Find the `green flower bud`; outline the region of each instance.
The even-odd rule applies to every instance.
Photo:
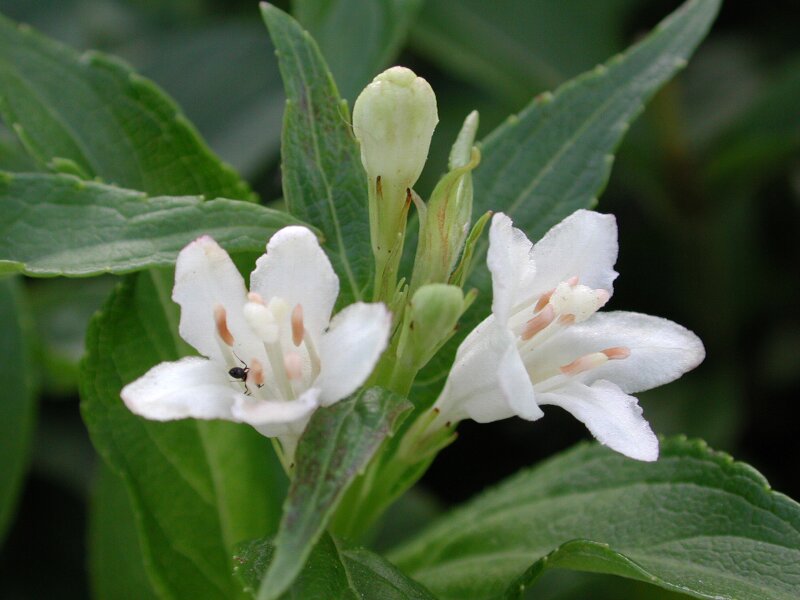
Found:
[[[418,77],[409,69],[397,66],[389,69],[380,74],[364,89],[355,102],[353,112],[353,131],[360,144],[362,163],[370,179],[374,180],[380,176],[384,185],[389,181],[403,189],[412,187],[419,177],[427,158],[432,135],[438,120],[435,94],[425,79]]]
[[[420,235],[411,283],[411,291],[427,283],[448,282],[460,256],[468,233],[472,215],[473,192],[471,172],[480,162],[480,154],[477,148],[473,145],[478,125],[478,113],[474,111],[468,115],[451,151],[449,162],[450,172],[441,178],[433,192],[426,210],[420,214],[421,220]]]
[[[415,375],[454,333],[458,320],[475,296],[465,296],[459,287],[438,283],[422,286],[412,297],[405,311],[392,382],[402,389],[404,384],[410,385]]]

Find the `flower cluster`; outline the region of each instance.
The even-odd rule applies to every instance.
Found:
[[[122,390],[122,398],[132,411],[150,419],[223,419],[250,424],[262,434],[280,439],[285,464],[290,468],[295,445],[314,411],[351,395],[374,373],[375,383],[406,393],[418,371],[444,345],[471,299],[461,291],[474,246],[488,217],[478,220],[472,235],[467,236],[472,207],[471,171],[481,156],[473,146],[478,114],[470,114],[452,152],[450,168],[427,205],[411,189],[423,168],[437,118],[435,97],[427,82],[398,66],[381,75],[360,95],[354,109],[354,125],[369,183],[371,226],[376,272],[373,303],[354,303],[331,318],[338,292],[339,280],[314,234],[307,227],[287,227],[274,234],[251,276],[249,291],[229,256],[211,239],[203,236],[182,250],[177,261],[173,299],[181,306],[180,335],[203,356],[158,365]],[[581,209],[554,227],[535,245],[500,212],[491,221],[487,262],[493,285],[491,312],[461,343],[443,389],[434,404],[417,412],[417,423],[407,435],[423,440],[447,434],[464,418],[487,422],[517,416],[533,421],[543,416],[543,405],[561,406],[583,422],[600,442],[632,458],[651,462],[658,457],[658,442],[632,394],[672,381],[697,365],[704,357],[703,345],[693,333],[668,320],[630,312],[599,312],[612,296],[618,247],[616,223],[612,216]],[[420,240],[411,286],[396,285],[408,211],[412,197],[420,213]]]

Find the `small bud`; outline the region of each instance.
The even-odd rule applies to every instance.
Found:
[[[418,369],[423,367],[441,346],[454,332],[458,320],[467,306],[461,289],[451,285],[437,283],[423,286],[412,297],[406,317],[405,330],[403,334],[405,338],[402,350],[404,357]]]
[[[425,79],[416,76],[410,69],[402,67],[392,67],[379,75],[364,89],[355,102],[353,112],[353,131],[361,146],[361,160],[371,181],[380,177],[384,183],[388,181],[401,188],[411,188],[417,180],[426,161],[433,132],[438,120],[435,94]]]

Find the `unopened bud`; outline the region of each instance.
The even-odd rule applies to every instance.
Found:
[[[388,180],[402,188],[412,187],[417,180],[426,161],[433,132],[438,120],[435,94],[426,80],[417,76],[409,69],[402,67],[392,67],[379,75],[364,89],[355,102],[353,110],[353,131],[361,146],[361,159],[368,176],[373,181],[380,177],[384,182]]]
[[[412,297],[408,310],[406,338],[404,352],[411,357],[416,369],[424,366],[433,355],[453,334],[458,320],[467,306],[462,290],[456,286],[438,283],[422,286]]]

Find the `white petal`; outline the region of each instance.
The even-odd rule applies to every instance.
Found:
[[[489,236],[490,242],[487,257],[487,265],[492,275],[493,295],[492,312],[501,324],[506,323],[514,306],[529,296],[528,292],[535,280],[536,268],[531,258],[532,244],[521,230],[513,227],[510,218],[501,213],[497,213],[492,220]]]
[[[682,326],[663,318],[631,312],[613,311],[597,313],[587,321],[570,327],[537,350],[536,355],[555,367],[564,365],[581,356],[613,347],[627,347],[630,351],[630,356],[621,360],[612,360],[582,375],[582,381],[589,385],[600,379],[612,381],[627,393],[634,393],[662,385],[676,379],[702,362],[705,355],[703,344],[695,334]]]
[[[339,291],[339,282],[328,258],[319,245],[317,238],[309,229],[299,226],[288,226],[276,232],[268,242],[266,254],[259,258],[250,280],[251,290],[261,295],[266,303],[276,295],[287,302],[291,311],[298,303],[302,305],[305,328],[312,335],[314,340],[318,340],[330,320],[331,313]]]
[[[532,385],[517,351],[515,338],[506,328],[500,327],[494,317],[490,316],[471,332],[458,349],[455,360],[444,389],[435,405],[444,421],[456,422],[468,417],[480,423],[495,421],[517,415],[529,420],[539,419],[543,414],[536,402]]]
[[[354,392],[369,376],[387,344],[392,322],[391,314],[383,304],[356,303],[347,307],[333,318],[329,331],[322,337],[319,350],[321,370],[315,385],[321,389],[321,405],[329,406]]]
[[[235,420],[230,409],[243,394],[237,391],[231,383],[223,365],[198,357],[188,357],[175,362],[165,362],[155,366],[144,375],[122,389],[121,396],[127,407],[133,412],[149,419],[164,421],[186,418]]]
[[[584,423],[597,440],[614,450],[632,458],[643,461],[655,461],[658,457],[658,440],[647,422],[642,415],[642,410],[636,398],[626,394],[610,381],[597,381],[591,387],[574,382],[554,392],[539,395],[540,403],[560,406]]]
[[[561,282],[577,275],[580,283],[593,289],[602,289],[613,293],[613,282],[619,274],[612,268],[617,260],[618,248],[616,220],[613,215],[607,215],[587,210],[578,210],[550,229],[533,247],[532,256],[537,268],[535,284],[527,290],[531,297],[535,297],[554,288]]]
[[[244,396],[233,406],[233,414],[240,421],[251,425],[264,436],[275,437],[287,435],[300,435],[314,410],[318,407],[319,389],[311,388],[295,400],[286,401],[282,400],[254,400],[253,398]]]
[[[253,356],[264,362],[263,347],[245,322],[242,311],[246,300],[246,290],[243,278],[226,252],[210,237],[202,236],[185,247],[177,257],[175,280],[172,299],[181,306],[181,313],[179,330],[181,337],[204,355],[222,363],[226,360],[220,349],[214,318],[214,306],[221,305],[225,308],[228,328],[235,339],[234,349],[243,360],[249,361]]]

